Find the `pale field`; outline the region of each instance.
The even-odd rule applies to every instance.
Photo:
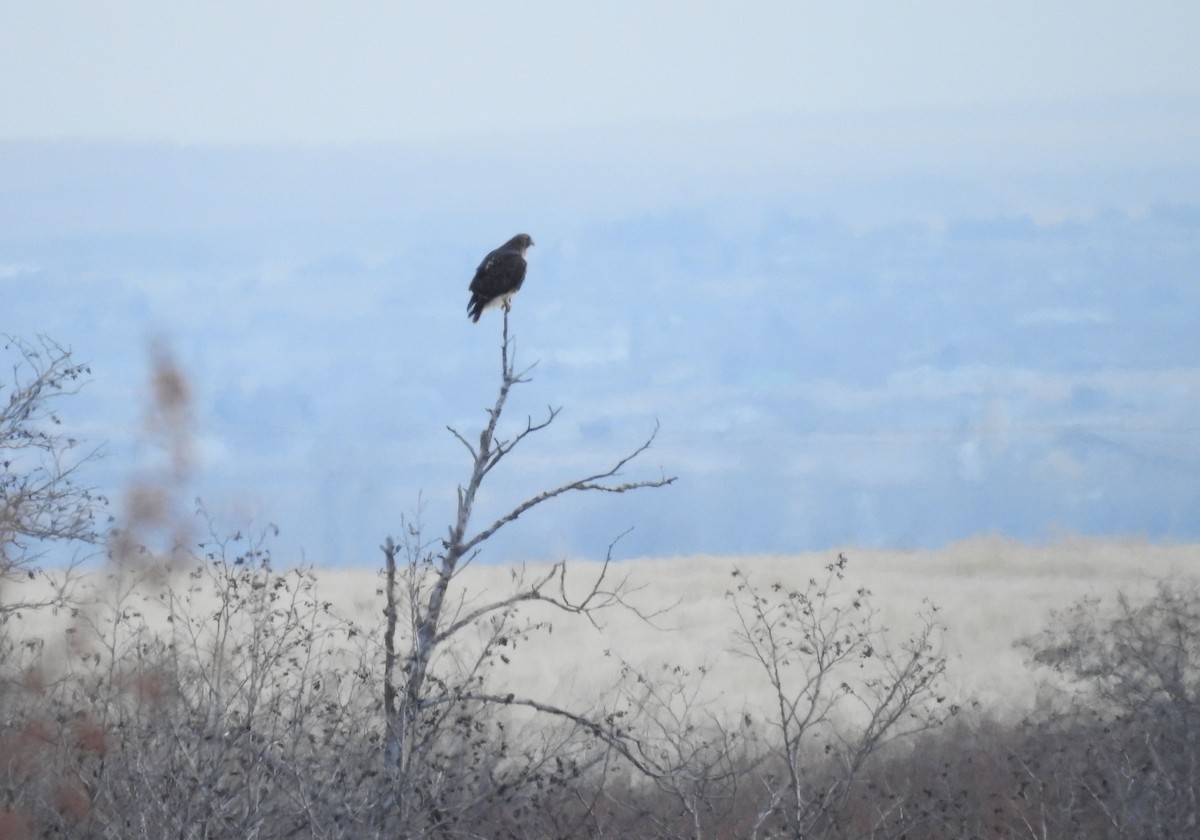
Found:
[[[1070,538],[1043,546],[1031,546],[988,536],[956,543],[939,550],[897,551],[847,548],[846,587],[866,586],[870,591],[882,625],[893,631],[897,643],[912,628],[926,598],[939,608],[938,619],[945,627],[943,651],[947,658],[946,695],[962,704],[975,700],[1000,712],[1018,712],[1032,706],[1041,674],[1028,666],[1027,655],[1015,642],[1043,628],[1052,611],[1064,609],[1082,597],[1112,598],[1119,590],[1135,598],[1148,596],[1161,578],[1196,574],[1200,569],[1200,545],[1155,545],[1142,542]],[[645,671],[663,664],[712,665],[707,687],[735,707],[762,696],[763,676],[750,661],[733,653],[736,619],[726,593],[737,584],[730,571],[738,567],[763,588],[777,580],[794,589],[821,575],[838,551],[816,553],[739,557],[696,556],[630,560],[613,568],[642,589],[629,599],[647,610],[677,605],[655,620],[655,630],[627,612],[611,611],[603,617],[603,631],[565,615],[554,620],[553,634],[539,638],[536,655],[519,663],[525,670],[513,684],[542,686],[553,696],[569,696],[604,685],[603,650],[613,650]],[[470,586],[504,593],[509,574],[507,569],[471,568]],[[331,590],[355,589],[371,579],[369,573],[347,572],[330,577]],[[597,572],[597,563],[571,563],[571,573],[583,581]]]
[[[1119,590],[1136,598],[1148,596],[1162,577],[1194,576],[1200,568],[1200,544],[1164,545],[1141,542],[1067,538],[1039,547],[983,536],[935,550],[900,551],[848,548],[847,588],[868,587],[880,621],[899,643],[927,598],[939,608],[947,667],[944,692],[950,701],[965,705],[974,700],[1001,714],[1022,712],[1034,703],[1041,673],[1028,667],[1026,653],[1014,643],[1044,626],[1051,613],[1087,596],[1111,599]],[[700,556],[634,559],[612,564],[609,582],[626,577],[633,592],[627,600],[647,612],[667,609],[648,624],[620,607],[601,612],[598,628],[582,618],[553,611],[544,605],[521,607],[524,619],[549,619],[553,631],[540,630],[509,653],[512,663],[494,670],[494,691],[517,692],[549,702],[588,705],[611,691],[618,657],[653,675],[664,665],[709,666],[702,695],[732,711],[764,702],[764,680],[751,661],[732,652],[736,619],[726,594],[738,581],[730,575],[736,566],[763,588],[777,581],[795,589],[821,573],[838,551],[816,553],[735,557]],[[369,569],[317,569],[319,598],[332,602],[335,613],[370,629],[379,623],[383,608],[380,572]],[[515,585],[512,568],[477,564],[464,569],[450,598],[451,604],[483,604],[511,594]],[[57,619],[25,617],[22,632],[43,637],[51,651],[69,622],[61,614]],[[570,561],[567,578],[580,588],[601,570],[596,562]],[[546,572],[547,564],[528,564],[527,578]]]

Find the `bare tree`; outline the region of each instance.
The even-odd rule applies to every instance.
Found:
[[[494,689],[484,678],[487,663],[518,636],[535,628],[516,622],[520,605],[537,602],[569,614],[592,619],[599,611],[616,606],[628,607],[626,579],[611,580],[611,544],[599,574],[575,595],[568,584],[566,560],[535,577],[515,572],[513,590],[482,603],[469,603],[451,595],[452,586],[463,570],[479,555],[486,541],[524,514],[562,495],[587,492],[622,493],[670,485],[675,479],[664,474],[652,479],[622,479],[622,471],[652,446],[658,427],[639,445],[604,468],[526,498],[481,528],[473,525],[477,493],[487,477],[526,439],[549,426],[560,411],[551,407],[540,421],[529,418],[512,432],[501,431],[501,420],[511,388],[526,383],[532,366],[518,371],[505,309],[500,350],[501,378],[497,396],[477,437],[448,428],[470,456],[471,468],[467,481],[458,487],[455,516],[443,540],[426,540],[418,523],[407,525],[404,539],[399,544],[390,536],[384,544],[386,612],[383,702],[386,725],[385,755],[395,786],[395,809],[409,825],[416,818],[438,823],[449,803],[446,777],[433,783],[435,756],[446,757],[453,751],[446,739],[456,738],[459,752],[470,751],[471,730],[490,718],[487,709],[524,708],[560,721],[573,733],[585,733],[620,751],[637,766],[641,760],[617,720],[596,710],[573,711],[513,690]],[[475,766],[465,773],[474,780],[473,796],[481,800],[511,791],[518,782],[539,778],[541,758],[530,753],[507,763],[517,771],[502,774],[494,761],[486,774]],[[478,640],[468,657],[464,643],[469,636]],[[435,669],[440,655],[447,669]]]
[[[849,817],[846,805],[865,767],[888,743],[929,729],[944,717],[935,689],[946,663],[938,649],[940,630],[932,605],[920,616],[918,630],[897,646],[885,628],[879,626],[865,587],[843,591],[847,558],[839,556],[822,579],[812,578],[800,589],[777,582],[764,589],[754,584],[746,573],[734,570],[738,584],[729,595],[738,619],[737,651],[759,665],[770,686],[769,728],[774,731],[764,742],[772,746],[760,765],[764,796],[752,836],[783,830],[791,837],[840,836]],[[873,814],[868,821],[882,823],[887,814]]]
[[[0,398],[0,582],[37,576],[38,562],[52,543],[80,546],[97,542],[97,518],[107,501],[79,479],[80,468],[96,454],[96,450],[80,451],[81,441],[63,432],[57,404],[63,397],[77,393],[91,369],[75,361],[70,350],[43,336],[34,342],[7,336],[5,350],[16,353],[10,384],[0,386],[0,396],[7,388],[7,400]]]

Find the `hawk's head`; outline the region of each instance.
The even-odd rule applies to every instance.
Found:
[[[527,248],[534,245],[532,238],[527,234],[522,233],[515,236],[506,243],[505,248],[518,250],[523,256]]]

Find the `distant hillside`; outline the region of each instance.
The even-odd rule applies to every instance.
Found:
[[[1110,170],[1024,136],[1026,162],[989,157],[988,119],[1034,131],[1019,115],[961,115],[931,122],[895,147],[854,134],[873,166],[823,169],[843,131],[869,129],[872,121],[780,122],[770,140],[778,153],[739,179],[731,149],[752,147],[752,126],[716,127],[682,158],[662,154],[668,136],[557,148],[535,167],[525,151],[452,148],[275,149],[0,143],[0,290],[8,333],[49,333],[92,365],[94,381],[66,415],[82,438],[110,446],[98,468],[106,489],[123,486],[134,454],[147,340],[165,337],[194,383],[201,433],[197,496],[238,518],[278,522],[292,555],[354,566],[422,499],[429,522],[443,521],[465,464],[446,424],[469,431],[491,401],[498,361],[497,319],[470,325],[464,316],[466,286],[481,255],[520,228],[535,235],[530,274],[512,315],[519,359],[537,366],[511,406],[514,424],[550,405],[565,409],[556,425],[494,477],[488,504],[501,505],[637,444],[657,420],[663,429],[645,464],[681,477],[670,490],[605,505],[565,505],[547,519],[531,518],[491,546],[495,560],[601,554],[614,534],[636,526],[622,548],[631,554],[793,552],[843,544],[936,547],[983,532],[1036,541],[1059,530],[1194,541],[1200,500],[1200,335],[1193,326],[1200,307],[1200,180],[1187,154],[1148,169],[1146,148],[1113,150]],[[939,161],[921,145],[940,125],[977,143]],[[1061,117],[1108,121],[1117,110]],[[592,151],[612,167],[584,166]]]

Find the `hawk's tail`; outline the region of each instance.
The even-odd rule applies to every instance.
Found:
[[[467,313],[472,322],[478,322],[483,310],[483,301],[481,297],[477,295],[473,295],[467,306]]]

